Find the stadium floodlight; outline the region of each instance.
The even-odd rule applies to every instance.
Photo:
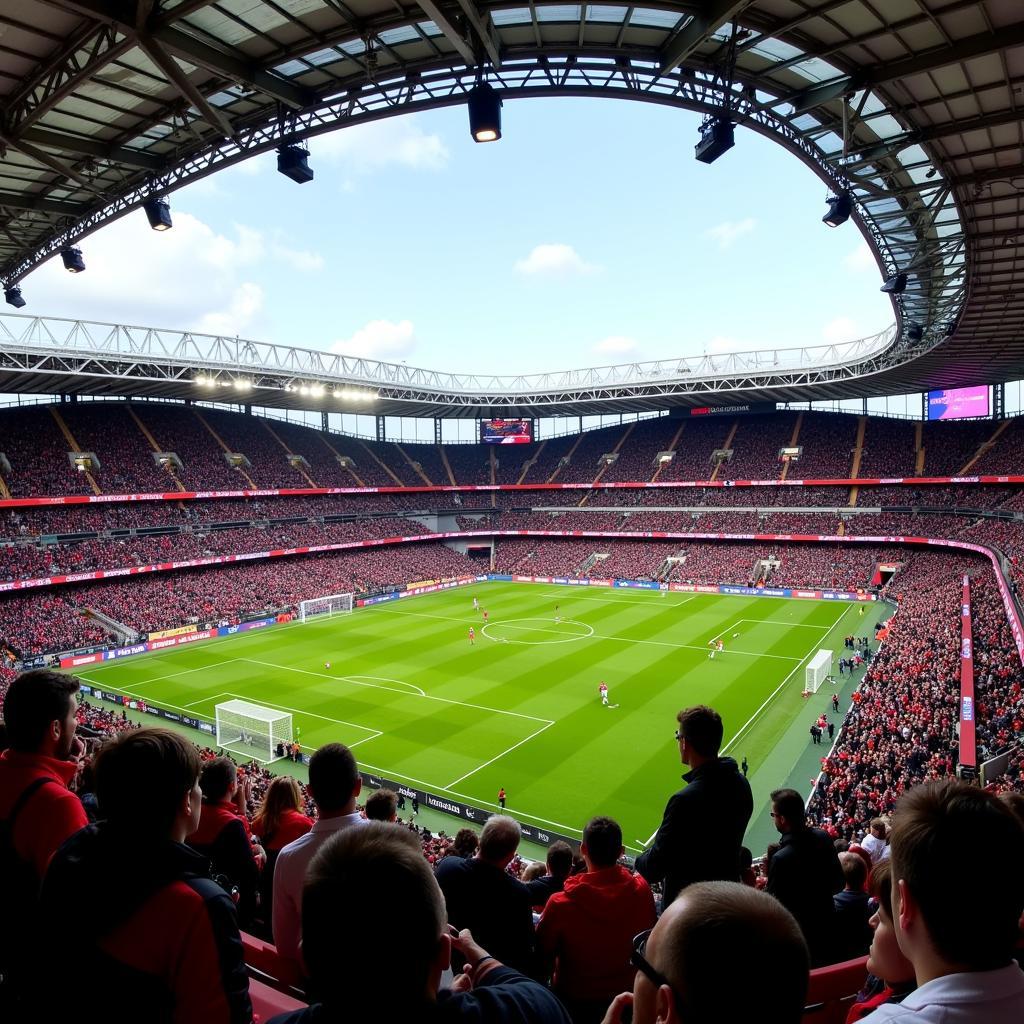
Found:
[[[907,284],[907,273],[901,271],[889,277],[881,286],[880,291],[887,294],[901,294],[905,291]]]
[[[714,117],[705,121],[700,128],[701,138],[695,149],[695,159],[709,165],[734,146],[734,124],[726,118]]]
[[[502,101],[500,96],[492,86],[479,80],[469,94],[468,105],[471,136],[478,143],[497,141],[501,139],[501,111]]]
[[[168,199],[164,197],[153,196],[146,200],[143,205],[150,227],[155,231],[166,231],[172,227],[172,221]]]
[[[82,255],[81,249],[77,247],[68,247],[61,250],[61,256],[64,267],[69,273],[78,273],[82,272],[86,269]]]
[[[244,378],[238,378],[234,380],[234,387],[238,390],[249,390],[252,386],[252,382]]]
[[[22,296],[20,287],[16,285],[12,285],[5,288],[4,293],[6,303],[18,309],[22,308],[26,305],[26,301]]]
[[[838,227],[849,219],[853,209],[852,199],[848,191],[844,190],[828,199],[829,210],[822,219],[823,223],[830,227]]]
[[[278,171],[295,182],[300,184],[312,181],[314,177],[314,171],[308,166],[309,151],[303,146],[296,144],[291,144],[278,147]]]
[[[922,341],[924,330],[921,324],[915,323],[911,323],[907,330],[907,336],[910,341],[915,342]]]

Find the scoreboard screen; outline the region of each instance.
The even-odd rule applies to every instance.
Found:
[[[496,419],[481,421],[481,442],[492,444],[518,444],[529,443],[533,440],[532,419]]]
[[[990,394],[988,384],[964,388],[929,391],[927,400],[928,420],[949,420],[982,417],[987,417],[990,413]]]

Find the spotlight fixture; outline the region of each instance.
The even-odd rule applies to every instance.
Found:
[[[278,147],[278,171],[298,184],[306,183],[313,180],[314,172],[308,165],[309,150],[302,146],[295,143]]]
[[[153,196],[146,200],[143,205],[150,227],[156,231],[166,231],[172,227],[172,222],[168,200],[164,197]]]
[[[853,206],[851,197],[848,191],[843,190],[828,200],[829,211],[821,220],[829,227],[836,227],[846,222],[852,213]]]
[[[695,149],[695,158],[699,161],[710,165],[719,157],[734,146],[734,124],[726,118],[710,118],[703,123],[700,128],[701,138]]]
[[[501,98],[492,86],[485,82],[479,81],[469,93],[468,104],[471,137],[478,143],[497,141],[501,138]]]
[[[907,336],[910,341],[915,342],[919,342],[922,340],[924,331],[923,327],[917,323],[911,323],[907,330]]]
[[[4,292],[5,300],[8,304],[18,309],[22,308],[26,305],[26,301],[22,296],[20,287],[16,285],[12,285],[5,288]]]
[[[325,390],[323,386],[319,385],[312,385],[310,389],[310,393],[312,397],[319,398],[324,396]]]
[[[889,277],[881,286],[880,291],[887,294],[901,294],[905,291],[907,284],[907,273],[901,271]]]
[[[78,273],[82,272],[86,269],[80,248],[76,247],[68,247],[61,250],[61,256],[64,267],[69,273]]]

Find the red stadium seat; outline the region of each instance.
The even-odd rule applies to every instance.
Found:
[[[850,1006],[865,980],[867,956],[811,971],[804,1020],[808,1024],[844,1024]]]
[[[254,1013],[254,1017],[257,1022],[265,1022],[276,1015],[300,1009],[308,1005],[257,980],[250,979],[249,991]]]
[[[291,961],[279,955],[274,945],[245,932],[241,932],[245,962],[250,971],[250,977],[284,994],[301,994],[302,976]]]

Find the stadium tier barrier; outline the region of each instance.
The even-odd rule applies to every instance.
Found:
[[[803,1020],[808,1024],[845,1024],[850,1007],[853,1003],[859,990],[863,987],[867,976],[867,956],[811,970]]]
[[[912,488],[945,485],[1024,485],[1024,475],[1002,475],[855,478],[848,477],[792,479],[613,481],[538,482],[517,484],[396,485],[392,486],[309,488],[270,488],[95,494],[75,494],[56,496],[16,497],[0,499],[0,508],[24,508],[67,505],[90,505],[118,503],[190,501],[214,499],[242,499],[301,496],[499,492],[552,491],[593,491],[760,488],[884,487],[903,487]]]

